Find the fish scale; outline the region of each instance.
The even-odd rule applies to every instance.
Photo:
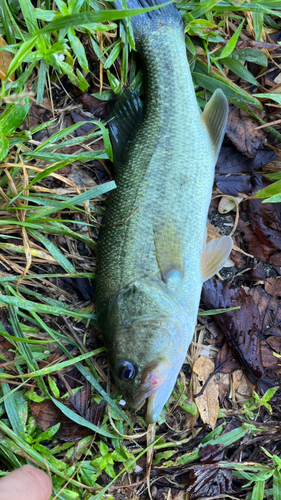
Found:
[[[195,326],[202,286],[201,260],[204,248],[207,216],[212,190],[215,163],[226,123],[227,107],[225,98],[221,92],[212,98],[217,100],[202,117],[198,107],[186,53],[182,21],[176,7],[172,5],[153,12],[132,18],[137,49],[141,55],[146,77],[146,92],[143,117],[139,125],[123,148],[122,159],[117,166],[115,178],[117,189],[111,194],[98,245],[97,302],[101,326],[114,379],[133,408],[147,397],[151,408],[147,412],[147,422],[155,421],[170,394],[192,338]],[[129,364],[135,375],[131,380],[122,380],[123,368]],[[231,250],[230,240],[224,240],[223,258],[220,256],[220,267]],[[133,0],[129,6],[139,7],[138,0]]]

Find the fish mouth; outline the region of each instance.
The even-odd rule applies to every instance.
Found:
[[[146,400],[147,404],[145,419],[147,424],[152,424],[156,422],[161,412],[163,407],[169,398],[175,384],[178,374],[178,370],[168,362],[163,360],[149,367],[143,375],[140,390],[132,401],[128,402],[133,409],[138,409],[142,403]]]
[[[137,410],[141,407],[145,400],[148,400],[159,388],[163,384],[159,384],[156,386],[151,386],[147,388],[142,388],[142,389],[136,396],[133,400],[129,402],[131,408],[135,410]]]
[[[165,361],[161,361],[163,362],[154,363],[147,368],[143,374],[139,390],[133,399],[129,403],[132,408],[135,409],[139,408],[143,402],[153,395],[165,382],[167,371],[171,368],[170,364]]]

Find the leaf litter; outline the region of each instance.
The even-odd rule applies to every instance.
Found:
[[[63,414],[51,400],[46,400],[42,402],[33,402],[31,406],[32,414],[38,426],[44,431],[58,424],[59,422],[60,426],[56,434],[56,438],[65,441],[70,441],[70,442],[82,439],[89,435],[89,429],[75,423],[69,418]],[[72,409],[87,420],[95,425],[100,425],[103,420],[105,409],[105,403],[101,401],[98,405],[95,401],[91,405],[91,385],[87,383],[83,387],[78,390],[69,400],[64,403],[66,407]],[[65,401],[59,400],[63,403]]]
[[[31,60],[16,59],[17,80],[8,79],[12,91],[30,90],[33,81],[36,94],[27,110],[24,100],[9,103],[11,116],[21,116],[3,142],[0,184],[1,208],[1,227],[0,284],[3,301],[0,305],[1,334],[0,339],[1,372],[16,378],[1,379],[1,444],[8,470],[18,466],[18,457],[49,468],[53,476],[54,492],[57,496],[63,487],[64,498],[85,498],[92,500],[99,495],[122,499],[147,497],[145,455],[140,456],[147,447],[142,409],[137,413],[129,411],[114,387],[110,398],[105,392],[108,386],[108,367],[94,310],[95,245],[106,202],[105,191],[98,191],[100,184],[111,181],[113,170],[108,135],[96,125],[101,120],[106,121],[111,107],[108,97],[116,99],[122,88],[131,85],[144,96],[139,62],[128,48],[133,45],[128,23],[120,41],[114,23],[98,24],[91,34],[84,24],[77,31],[64,33],[66,47],[58,46],[56,73],[51,71],[52,55],[49,51],[49,35],[44,35],[45,60],[38,60],[40,78],[35,80]],[[202,311],[225,309],[224,313],[198,317],[200,323],[176,387],[157,427],[154,460],[150,473],[152,497],[160,500],[188,493],[191,499],[228,496],[261,500],[264,490],[276,500],[280,497],[281,481],[279,476],[280,396],[280,360],[274,354],[281,354],[280,299],[280,216],[278,203],[263,203],[256,193],[273,182],[261,174],[275,173],[277,183],[280,166],[280,110],[278,103],[280,68],[280,24],[276,2],[266,8],[259,2],[259,12],[249,10],[253,4],[231,2],[226,9],[196,2],[191,5],[181,4],[187,25],[189,51],[197,58],[193,74],[201,106],[216,87],[222,88],[232,103],[228,128],[217,166],[214,196],[210,210],[209,239],[233,231],[236,249],[231,256],[230,267],[221,272],[229,278],[215,277],[205,283],[202,298]],[[54,12],[34,9],[35,23],[51,21]],[[98,354],[73,366],[65,363],[90,350]],[[75,65],[62,60],[67,50],[69,58],[74,45],[74,35],[77,46]],[[85,422],[91,423],[112,436],[103,441]],[[238,29],[243,15],[246,24],[236,45],[231,37]],[[227,15],[227,24],[216,26],[209,18],[210,13],[216,18]],[[1,72],[8,72],[7,51],[2,49]],[[37,365],[41,375],[29,381],[21,375],[36,371]],[[4,25],[5,37],[13,49],[13,33]],[[266,192],[266,196],[278,196],[278,185]],[[30,400],[29,412],[17,410],[24,405]],[[222,195],[228,195],[227,203],[218,205]],[[222,44],[223,50],[214,51],[212,44]],[[26,28],[32,38],[32,25],[26,21]],[[265,122],[277,125],[259,129]],[[51,377],[43,370],[53,366]],[[83,195],[81,204],[71,199]],[[27,310],[24,299],[35,306]],[[84,418],[84,427],[76,422],[79,417]],[[6,130],[0,117],[0,131]],[[23,9],[22,23],[28,12]],[[80,36],[85,50],[78,42]]]

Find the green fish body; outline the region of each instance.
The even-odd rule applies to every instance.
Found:
[[[115,180],[117,188],[111,195],[98,245],[97,304],[101,327],[112,373],[127,402],[135,409],[147,399],[146,422],[155,422],[172,391],[194,333],[203,281],[217,272],[223,265],[232,248],[232,238],[225,237],[205,245],[207,215],[212,193],[215,165],[227,123],[228,107],[224,94],[217,90],[203,112],[199,111],[187,58],[182,19],[174,4],[149,13],[131,17],[137,49],[141,55],[146,75],[146,94],[142,120],[137,113],[140,103],[133,99],[122,108],[122,103],[116,113],[122,133],[129,138],[118,156]],[[156,4],[155,0],[129,0],[128,7],[146,7]]]

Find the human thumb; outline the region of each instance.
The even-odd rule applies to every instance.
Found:
[[[29,465],[24,466],[15,470],[0,480],[0,500],[49,500],[52,490],[52,483],[48,476],[42,471]]]

